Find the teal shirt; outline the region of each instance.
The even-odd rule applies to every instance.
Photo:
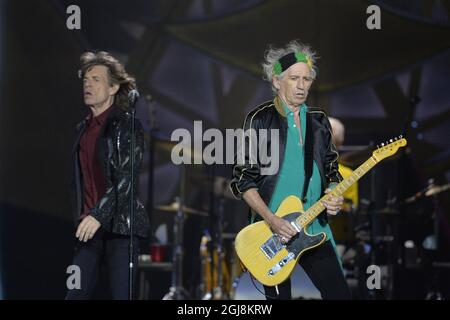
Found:
[[[283,106],[286,114],[288,128],[287,131],[287,138],[284,158],[275,189],[270,202],[269,207],[272,212],[276,212],[282,201],[288,196],[293,195],[301,199],[303,191],[303,186],[305,177],[304,166],[304,147],[300,142],[300,133],[295,124],[294,118],[294,114],[283,102]],[[320,199],[322,193],[321,178],[316,162],[314,160],[312,175],[306,195],[306,203],[303,204],[305,211]],[[334,246],[334,241],[331,230],[328,224],[322,225],[317,218],[307,227],[308,233],[313,234],[324,232],[327,236],[327,240],[331,240]],[[307,106],[303,104],[299,108],[302,140],[305,141],[306,125],[306,120]]]

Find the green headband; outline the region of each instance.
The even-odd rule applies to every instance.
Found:
[[[312,62],[310,58],[305,54],[302,52],[292,52],[280,58],[274,66],[273,69],[275,75],[279,75],[280,74],[286,70],[291,66],[296,63],[301,62],[306,63],[312,70]]]

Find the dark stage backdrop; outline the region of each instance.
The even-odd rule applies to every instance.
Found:
[[[268,44],[281,45],[295,37],[307,42],[319,51],[319,75],[308,100],[308,105],[321,107],[346,125],[346,145],[377,144],[406,131],[410,144],[404,157],[391,160],[378,169],[373,190],[369,178],[361,182],[361,198],[374,200],[377,208],[383,208],[395,197],[403,199],[422,189],[431,177],[439,184],[449,183],[450,175],[449,130],[450,108],[450,38],[449,7],[447,1],[373,1],[355,0],[335,1],[241,0],[219,1],[195,0],[136,0],[132,1],[48,0],[18,1],[0,0],[0,291],[6,299],[62,299],[65,291],[66,267],[70,264],[73,244],[73,229],[69,198],[70,153],[76,125],[89,111],[82,104],[81,83],[77,76],[79,55],[86,50],[107,50],[124,62],[129,72],[136,76],[142,97],[151,96],[151,101],[142,98],[138,104],[138,115],[149,139],[151,114],[155,116],[158,136],[168,139],[175,128],[185,128],[193,132],[193,120],[203,120],[203,128],[238,128],[250,109],[271,98],[271,92],[258,66]],[[203,182],[211,170],[203,166],[188,166],[188,206],[208,213],[207,217],[189,216],[186,222],[185,252],[185,284],[192,293],[196,290],[200,279],[199,241],[206,231],[213,228],[217,205],[211,206],[211,188]],[[180,182],[180,167],[173,164],[166,144],[160,143],[155,150],[153,205],[170,204],[178,193]],[[168,231],[168,240],[172,241],[173,214],[151,209],[149,195],[149,157],[147,153],[140,179],[140,192],[152,221],[152,232],[164,225]],[[402,241],[412,236],[420,247],[424,236],[421,224],[428,226],[431,214],[426,203],[400,208],[409,222],[405,227],[416,232],[402,234]],[[242,203],[227,198],[225,204],[226,232],[235,233],[246,223],[247,211]],[[438,195],[442,250],[449,253],[449,193]],[[379,4],[382,11],[382,29],[371,32],[365,26],[367,5]],[[68,30],[66,8],[73,3],[81,8],[81,30]],[[231,166],[218,166],[214,174],[230,179]],[[347,157],[354,168],[368,152]],[[397,296],[411,297],[408,278],[402,278],[407,288]],[[170,281],[166,278],[155,298],[159,298]],[[149,251],[149,242],[158,240],[153,236],[143,246],[144,253]],[[424,288],[413,296],[420,299]]]

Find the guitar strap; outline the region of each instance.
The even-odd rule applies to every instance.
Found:
[[[304,164],[304,168],[305,178],[304,182],[302,195],[301,199],[303,203],[306,203],[306,199],[307,191],[309,187],[309,183],[312,176],[313,167],[314,149],[314,135],[312,125],[312,117],[311,113],[307,112],[306,115],[306,128],[305,141],[305,145],[304,152],[305,150]]]

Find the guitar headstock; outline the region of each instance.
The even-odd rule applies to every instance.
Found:
[[[385,142],[378,146],[377,145],[378,149],[373,152],[372,155],[376,160],[378,162],[382,160],[395,154],[398,150],[398,149],[407,145],[407,140],[400,135],[400,136]]]

